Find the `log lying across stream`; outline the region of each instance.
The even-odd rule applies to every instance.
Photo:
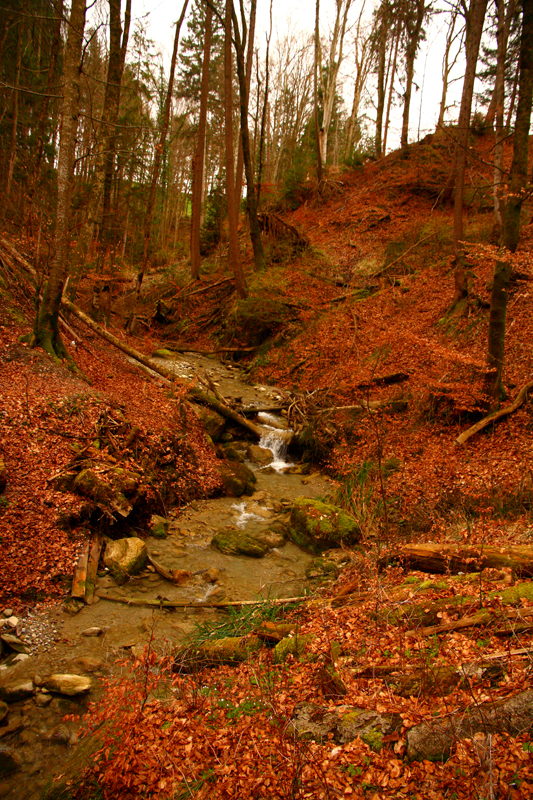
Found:
[[[466,547],[458,545],[429,543],[409,544],[397,550],[386,553],[378,560],[378,565],[381,569],[394,563],[399,563],[404,567],[433,574],[479,572],[487,568],[505,569],[509,567],[517,577],[533,577],[533,546],[481,547]]]

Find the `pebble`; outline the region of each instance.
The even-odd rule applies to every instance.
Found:
[[[7,608],[2,611],[3,617],[8,618],[12,616],[13,616],[14,613],[12,609],[11,608]]]
[[[97,637],[101,636],[104,632],[102,628],[98,627],[93,627],[83,630],[81,634],[81,635],[85,637]]]

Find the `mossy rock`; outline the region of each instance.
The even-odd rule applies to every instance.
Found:
[[[253,471],[244,464],[236,462],[231,463],[218,465],[217,470],[222,482],[225,494],[235,497],[239,497],[245,494],[252,495],[257,479]]]
[[[319,553],[330,548],[349,547],[360,541],[361,537],[361,531],[358,524],[354,518],[336,506],[316,500],[302,497],[296,499],[291,511],[288,532],[292,541],[304,549],[313,553]]]
[[[313,559],[313,560],[306,569],[306,576],[308,579],[329,577],[336,578],[340,573],[340,568],[338,564],[333,561],[320,557]]]
[[[264,556],[269,549],[268,544],[248,534],[241,531],[228,530],[226,531],[221,531],[214,536],[210,544],[223,553],[229,555],[242,555],[257,558]]]
[[[109,569],[116,582],[120,584],[124,583],[129,577],[137,574],[143,569],[146,564],[148,556],[146,545],[142,540],[136,537],[131,537],[107,542],[104,558],[104,563]]]
[[[312,635],[301,635],[295,634],[284,638],[278,642],[273,651],[273,663],[279,664],[285,662],[290,654],[298,659],[304,654],[306,647],[312,639]]]
[[[160,539],[165,539],[169,536],[170,521],[164,517],[157,515],[152,515],[151,522],[151,534],[153,538]]]
[[[220,446],[221,455],[225,458],[230,461],[235,461],[241,463],[245,462],[245,456],[234,447],[233,444],[225,444]]]
[[[262,648],[263,644],[260,638],[255,635],[239,637],[227,637],[213,641],[204,642],[198,646],[181,650],[175,657],[175,670],[211,666],[217,666],[221,664],[237,664],[248,660],[250,656]]]
[[[175,352],[165,348],[159,348],[152,353],[152,358],[158,358],[168,360],[175,360],[179,359],[179,355]]]
[[[224,430],[226,422],[225,418],[220,415],[211,408],[197,404],[190,404],[202,424],[205,430],[211,438],[213,442],[218,442]]]
[[[116,466],[106,474],[105,479],[90,468],[84,470],[78,474],[74,481],[73,488],[77,493],[89,498],[105,512],[109,513],[116,512],[123,517],[127,517],[135,505],[145,494],[140,490],[141,478],[139,474]]]

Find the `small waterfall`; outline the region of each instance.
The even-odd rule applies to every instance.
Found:
[[[258,417],[264,424],[264,432],[260,439],[259,446],[271,450],[273,454],[273,460],[268,466],[272,468],[279,473],[292,464],[286,458],[288,445],[292,437],[292,430],[286,428],[283,420],[265,412],[259,412]]]

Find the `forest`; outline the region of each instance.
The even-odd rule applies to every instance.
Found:
[[[533,0],[318,0],[286,10],[275,0],[184,0],[152,9],[135,0],[5,0],[0,7],[0,794],[10,800],[402,798],[517,800],[533,793],[533,438],[532,192]]]

